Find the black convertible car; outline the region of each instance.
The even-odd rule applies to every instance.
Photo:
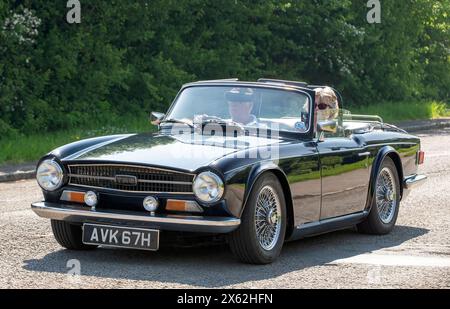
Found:
[[[336,98],[334,108],[324,119],[322,112],[332,107],[318,101],[323,99],[318,90],[326,88],[299,82],[261,79],[256,82],[245,82],[232,79],[189,83],[183,86],[166,114],[153,113],[153,123],[159,126],[157,133],[130,134],[99,137],[75,142],[56,149],[42,158],[37,166],[37,181],[43,190],[44,201],[33,203],[32,210],[39,216],[50,219],[55,238],[64,248],[82,250],[105,246],[150,250],[157,250],[164,234],[203,235],[218,235],[226,238],[234,254],[245,263],[268,264],[279,256],[284,242],[354,226],[362,233],[385,234],[392,230],[396,222],[400,204],[414,185],[420,183],[427,178],[418,174],[418,166],[424,159],[419,139],[394,126],[385,123],[377,116],[354,115],[342,109],[342,96],[333,88]]]

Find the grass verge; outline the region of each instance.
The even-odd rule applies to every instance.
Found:
[[[450,116],[450,112],[446,103],[433,101],[415,101],[413,102],[388,102],[376,104],[368,106],[364,106],[350,107],[349,110],[354,114],[377,115],[382,117],[385,122],[395,122],[411,120],[436,119],[437,118]]]

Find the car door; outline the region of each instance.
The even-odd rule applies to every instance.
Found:
[[[319,154],[321,173],[321,184],[322,190],[321,209],[320,220],[338,217],[345,215],[363,211],[365,207],[369,183],[369,152],[365,149],[365,145],[354,135],[345,136],[345,133],[338,131],[338,133],[327,136],[316,144]]]

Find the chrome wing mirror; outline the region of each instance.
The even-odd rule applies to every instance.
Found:
[[[337,121],[331,120],[333,121],[330,121],[318,122],[318,132],[336,133],[338,125],[337,126]]]
[[[151,112],[150,119],[151,124],[155,125],[159,125],[164,117],[165,117],[165,114],[160,112]]]
[[[336,133],[337,131],[338,125],[337,121],[332,120],[330,121],[317,122],[317,131],[319,135],[318,140],[319,142],[323,142],[325,137],[325,133]]]

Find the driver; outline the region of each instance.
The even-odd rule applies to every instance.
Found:
[[[257,119],[255,115],[251,114],[253,108],[254,102],[254,91],[249,88],[234,88],[225,93],[225,97],[228,103],[228,107],[230,115],[233,121],[240,124],[249,126],[257,124]]]

